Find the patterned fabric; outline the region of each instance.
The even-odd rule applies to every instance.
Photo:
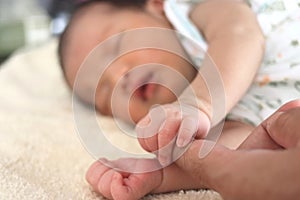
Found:
[[[207,45],[204,39],[201,34],[196,27],[191,21],[188,16],[191,6],[195,4],[195,2],[199,2],[199,0],[166,0],[164,4],[164,9],[167,17],[174,27],[179,33],[177,36],[179,39],[182,45],[190,57],[195,67],[199,68],[203,60],[207,49]]]
[[[258,20],[266,39],[266,48],[264,57],[260,68],[253,83],[246,94],[232,110],[227,117],[228,119],[237,120],[257,125],[275,111],[282,105],[287,102],[294,99],[300,98],[300,11],[300,0],[247,0],[248,4],[256,14]],[[191,57],[197,57],[199,62],[203,59],[203,53],[197,56],[197,51],[187,51]],[[179,20],[175,16],[167,15],[171,23]],[[177,1],[172,0],[172,3],[178,4],[185,2],[186,4],[193,5],[188,1]],[[206,50],[202,40],[198,46],[193,45],[193,49],[201,47]],[[189,8],[181,11],[187,18]],[[166,2],[171,2],[171,0],[166,0]],[[177,31],[182,31],[178,27]],[[201,65],[201,62],[196,63]],[[195,58],[192,60],[198,60]]]
[[[228,116],[228,118],[247,122],[254,125],[258,125],[263,120],[278,109],[283,104],[294,99],[300,98],[300,19],[300,0],[248,0],[251,7],[256,14],[266,39],[266,47],[265,54],[261,66],[253,83],[246,95],[231,112]]]

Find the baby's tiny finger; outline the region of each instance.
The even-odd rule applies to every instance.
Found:
[[[182,120],[178,134],[178,137],[176,143],[178,147],[183,147],[185,146],[191,141],[195,134],[198,128],[198,120],[194,119],[190,117],[186,117]]]
[[[107,172],[103,174],[99,181],[97,186],[98,190],[101,194],[107,198],[112,199],[113,199],[112,195],[111,194],[111,183],[114,176],[115,172],[113,169],[109,169],[111,170],[105,171]]]
[[[158,134],[158,144],[159,148],[158,157],[161,164],[165,166],[165,165],[170,164],[172,158],[172,154],[176,136],[179,128],[180,122],[180,118],[175,118],[177,117],[171,118],[173,117],[168,117],[162,127]]]
[[[86,178],[87,182],[91,185],[93,189],[97,191],[98,190],[97,185],[102,175],[107,172],[107,171],[111,169],[109,168],[103,164],[99,161],[96,161],[89,169],[86,174]]]
[[[138,138],[149,138],[153,136],[158,133],[159,129],[166,118],[166,112],[161,106],[157,106],[150,110],[146,117],[145,117],[137,124],[135,129],[138,136]]]

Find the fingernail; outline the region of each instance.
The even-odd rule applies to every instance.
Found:
[[[276,122],[280,115],[284,113],[282,112],[278,112],[276,113],[267,120],[266,127],[266,129],[269,133],[271,128],[271,127],[274,123],[275,122]]]
[[[161,155],[159,155],[159,161],[162,166],[167,166],[169,164],[169,160],[167,156]]]
[[[150,124],[151,120],[149,116],[147,116],[144,118],[137,124],[139,128],[144,128]]]
[[[183,147],[184,145],[184,140],[182,138],[178,138],[176,143],[178,147]]]
[[[145,138],[145,130],[151,121],[149,117],[147,115],[146,117],[139,121],[135,128],[135,130],[139,138]]]
[[[181,148],[184,147],[189,144],[190,140],[189,139],[179,138],[178,137],[176,144],[177,142],[177,146]]]
[[[215,142],[209,141],[203,141],[203,143],[199,150],[198,156],[200,160],[201,159],[202,159],[206,157],[213,149],[216,144]]]

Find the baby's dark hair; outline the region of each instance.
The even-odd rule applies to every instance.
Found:
[[[60,35],[58,49],[58,57],[60,66],[65,77],[66,77],[65,71],[64,60],[64,49],[67,44],[68,31],[69,33],[71,25],[71,23],[74,18],[73,17],[76,13],[89,6],[92,4],[101,2],[106,3],[108,3],[117,8],[127,8],[138,9],[142,9],[146,6],[145,5],[148,0],[84,0],[75,5],[70,9],[71,11],[70,19],[68,24],[62,34]]]

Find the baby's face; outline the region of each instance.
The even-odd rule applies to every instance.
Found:
[[[155,104],[163,104],[172,102],[176,100],[176,94],[179,94],[187,85],[186,83],[191,81],[193,74],[189,68],[193,68],[185,60],[176,55],[165,51],[153,49],[145,49],[132,52],[122,56],[110,65],[103,74],[99,82],[96,97],[96,106],[101,113],[106,115],[115,116],[127,121],[128,121],[131,116],[132,121],[136,122],[146,115],[151,106]],[[126,114],[128,109],[130,117]]]
[[[176,100],[176,96],[174,92],[178,94],[186,87],[186,81],[191,82],[195,75],[195,71],[191,65],[184,59],[177,55],[160,49],[143,49],[130,52],[123,55],[112,62],[106,69],[102,75],[98,83],[96,95],[96,107],[99,112],[105,115],[115,116],[129,122],[137,122],[146,114],[153,104],[162,104],[172,102]],[[73,85],[77,71],[83,60],[95,46],[99,44],[109,37],[121,32],[138,28],[149,27],[172,28],[166,19],[155,16],[148,13],[131,10],[123,10],[107,17],[102,14],[89,12],[76,22],[77,24],[74,28],[73,33],[77,30],[77,34],[70,34],[70,43],[68,52],[66,59],[66,66],[77,66],[75,67],[65,67],[68,81]],[[180,74],[185,80],[175,75]],[[86,28],[82,32],[82,27]],[[129,110],[129,117],[127,114]]]

